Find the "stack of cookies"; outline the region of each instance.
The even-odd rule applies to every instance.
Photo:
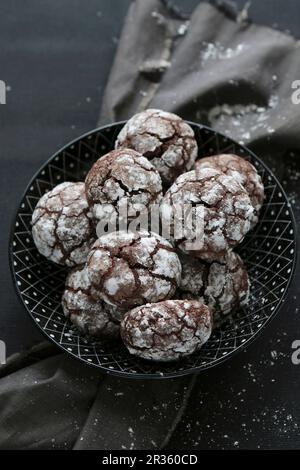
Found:
[[[248,275],[242,260],[233,250],[257,222],[264,198],[264,187],[256,169],[247,161],[236,155],[217,155],[198,159],[198,148],[193,129],[177,115],[159,110],[149,109],[132,117],[123,128],[117,138],[114,150],[98,159],[87,174],[85,182],[64,182],[43,196],[39,201],[32,215],[32,233],[38,251],[53,262],[72,268],[67,277],[62,302],[64,312],[82,334],[97,338],[122,339],[130,353],[149,360],[160,361],[176,360],[197,351],[209,338],[214,327],[237,312],[239,308],[247,303],[250,285]],[[154,231],[151,217],[159,220]]]

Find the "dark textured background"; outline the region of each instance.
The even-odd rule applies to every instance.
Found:
[[[43,338],[25,313],[14,292],[9,272],[7,250],[10,224],[18,201],[31,176],[49,156],[70,140],[94,127],[98,117],[102,94],[112,62],[124,16],[130,0],[66,0],[62,2],[29,0],[7,2],[2,0],[0,4],[0,78],[8,84],[7,104],[0,107],[0,211],[1,217],[0,248],[0,338],[6,342],[9,354],[27,348]],[[169,447],[184,446],[185,440],[197,448],[223,447],[228,448],[249,447],[300,448],[300,408],[299,400],[300,368],[291,364],[292,341],[300,338],[297,292],[299,280],[295,280],[280,314],[261,337],[246,351],[221,367],[209,371],[198,377],[198,383],[185,417],[175,433]],[[253,0],[249,10],[251,18],[256,22],[289,30],[300,37],[299,0]],[[198,0],[174,1],[189,13]],[[298,223],[300,216],[297,200],[295,206]],[[238,0],[237,5],[245,5],[245,0]],[[299,187],[294,183],[299,196]]]

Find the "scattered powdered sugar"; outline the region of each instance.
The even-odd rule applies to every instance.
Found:
[[[230,104],[224,103],[221,105],[217,105],[209,110],[207,114],[207,118],[210,125],[216,129],[221,131],[228,135],[236,135],[240,143],[244,144],[252,139],[253,136],[260,132],[264,132],[270,135],[275,132],[274,128],[270,126],[271,115],[278,106],[279,102],[279,96],[273,93],[270,97],[266,106],[261,106],[254,103],[245,104]],[[202,119],[202,112],[199,111],[198,119]],[[281,116],[281,120],[285,120],[285,116]]]
[[[177,30],[177,34],[180,36],[184,36],[187,32],[190,24],[190,21],[187,21],[181,24],[180,25]]]
[[[165,16],[158,12],[159,11],[153,10],[151,13],[151,17],[155,19],[157,24],[160,25],[164,25],[166,24],[166,20]]]
[[[211,61],[220,60],[227,60],[232,59],[237,57],[243,53],[248,49],[247,45],[242,43],[233,48],[229,47],[228,48],[222,45],[218,42],[214,43],[208,43],[204,42],[203,45],[205,48],[201,53],[201,61],[203,66],[207,64],[207,62]]]

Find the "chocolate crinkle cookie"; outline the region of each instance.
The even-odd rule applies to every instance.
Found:
[[[95,239],[94,225],[88,203],[85,194],[85,188],[84,183],[63,182],[41,197],[32,215],[32,233],[35,244],[39,252],[53,262],[71,267],[79,265],[85,262],[90,248]]]
[[[87,272],[92,285],[92,292],[95,297],[104,299],[109,304],[123,308],[129,308],[149,302],[155,302],[171,298],[174,294],[180,282],[181,266],[178,256],[170,243],[154,233],[144,232],[134,232],[119,231],[102,236],[94,244],[88,257],[87,264]]]
[[[85,182],[86,193],[88,201],[94,216],[98,220],[105,220],[110,221],[122,216],[121,213],[125,210],[129,220],[134,218],[140,213],[149,210],[153,204],[160,202],[162,197],[162,182],[159,173],[149,161],[136,151],[129,149],[122,149],[110,152],[97,160],[87,175]],[[127,205],[125,209],[124,205],[125,198]]]
[[[190,126],[178,116],[174,114],[156,109],[149,109],[135,115],[128,121],[119,134],[115,146],[117,148],[131,148],[143,154],[156,167],[160,174],[164,184],[171,184],[180,173],[190,170],[193,167],[198,151],[197,143],[195,139],[194,132]]]
[[[63,294],[62,301],[63,310],[65,314],[78,329],[81,333],[92,336],[102,338],[111,338],[119,336],[120,322],[125,312],[117,308],[107,304],[103,301],[94,299],[91,293],[91,284],[87,275],[86,268],[76,268],[70,272],[66,279],[65,290]]]
[[[210,337],[212,330],[212,321],[210,309],[199,301],[179,300],[170,300],[146,305],[134,309],[128,312],[124,317],[121,323],[121,336],[125,345],[130,353],[148,360],[159,361],[172,361],[191,354],[200,348]]]
[[[227,252],[241,242],[250,228],[254,209],[247,193],[240,183],[233,178],[213,168],[204,168],[197,171],[191,171],[180,176],[166,193],[161,206],[161,211],[163,226],[170,226],[170,234],[178,248],[183,252],[207,261],[218,260],[225,256]]]
[[[248,274],[243,262],[239,255],[231,250],[224,258],[222,262],[206,263],[186,255],[180,256],[182,267],[182,277],[180,286],[178,291],[180,298],[195,299],[204,302],[211,310],[213,314],[215,322],[230,314],[234,313],[241,307],[247,304],[249,296],[250,284]]]
[[[254,209],[252,225],[254,226],[258,220],[258,216],[264,200],[264,187],[260,176],[254,166],[248,161],[234,154],[221,154],[200,159],[196,162],[195,167],[196,172],[204,168],[214,168],[232,177],[244,187],[249,196]]]

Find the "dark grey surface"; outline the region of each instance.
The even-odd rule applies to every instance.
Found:
[[[14,292],[8,267],[7,245],[9,228],[13,213],[20,197],[31,176],[47,158],[61,146],[78,135],[94,127],[98,116],[103,88],[107,79],[123,18],[129,4],[128,0],[84,0],[48,1],[40,2],[36,0],[0,2],[0,77],[11,89],[7,95],[7,104],[0,107],[0,156],[1,162],[0,207],[1,216],[0,253],[0,338],[6,342],[8,353],[23,350],[43,338],[25,313]],[[261,337],[244,353],[229,362],[198,377],[192,401],[170,444],[174,449],[181,441],[193,442],[196,448],[281,447],[300,448],[299,427],[299,380],[300,368],[291,363],[292,341],[300,338],[297,295],[299,279],[295,279],[282,312]],[[300,36],[299,7],[297,0],[253,0],[249,14],[256,22],[272,25],[276,23],[282,29],[290,29],[295,35]],[[292,180],[285,168],[294,168],[297,173],[300,166],[293,161],[285,161],[277,165],[276,172],[291,192],[299,193],[297,178]],[[188,12],[197,1],[176,2]],[[300,211],[297,202],[294,206],[298,223],[300,219]],[[239,0],[238,5],[246,4],[244,0]]]
[[[30,321],[15,295],[8,267],[8,258],[7,254],[9,230],[14,211],[23,191],[31,177],[45,160],[63,145],[77,136],[95,127],[100,109],[101,97],[110,69],[117,43],[117,39],[129,1],[123,0],[106,1],[92,0],[86,2],[78,0],[69,0],[58,2],[30,0],[22,2],[0,2],[0,77],[11,89],[7,94],[7,105],[0,105],[0,157],[1,161],[0,208],[1,213],[0,256],[0,296],[1,300],[0,321],[0,338],[6,342],[8,354],[24,349],[42,339],[42,336]]]

